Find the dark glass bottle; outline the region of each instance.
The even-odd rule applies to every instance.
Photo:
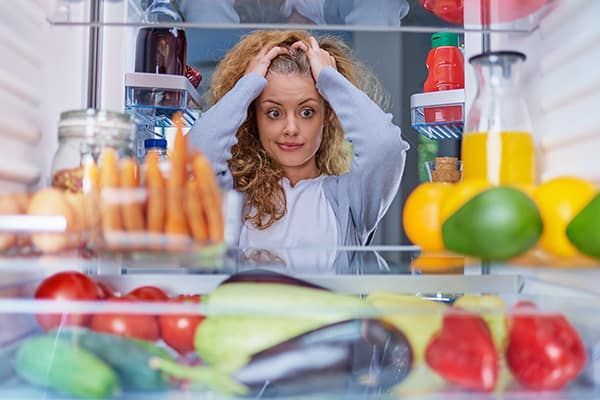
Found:
[[[177,75],[185,75],[186,57],[187,43],[185,31],[181,28],[175,27],[149,27],[141,27],[137,34],[136,45],[135,71],[140,72]],[[145,22],[152,23],[175,23],[183,22],[183,18],[171,0],[153,0],[145,13]]]

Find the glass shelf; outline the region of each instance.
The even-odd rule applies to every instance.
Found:
[[[0,270],[5,278],[16,272],[44,274],[52,270],[77,269],[121,282],[125,285],[157,284],[180,289],[210,291],[230,275],[256,269],[266,269],[298,277],[342,292],[361,293],[383,290],[399,293],[444,294],[461,293],[550,293],[600,299],[600,288],[594,283],[600,281],[600,261],[574,260],[561,268],[550,260],[530,256],[503,263],[485,263],[480,260],[448,254],[424,254],[416,246],[341,247],[311,247],[254,249],[224,248],[216,247],[184,252],[71,252],[67,254],[17,254],[0,257]]]
[[[270,1],[248,0],[229,7],[230,2],[198,0],[192,1],[183,2],[182,13],[186,21],[179,26],[190,28],[219,29],[264,29],[279,28],[339,31],[389,31],[422,32],[453,31],[458,32],[479,31],[502,32],[531,32],[537,29],[542,18],[551,10],[554,0],[464,0],[464,10],[443,11],[443,7],[434,0],[381,0],[375,3],[371,0],[345,0],[308,3],[291,10],[286,8],[284,2],[275,0]],[[48,12],[47,20],[54,25],[123,26],[136,27],[146,25],[142,22],[143,8],[149,0],[99,0],[104,11],[101,21],[91,22],[80,9],[89,9],[89,4],[97,0],[75,2],[68,0],[58,0],[55,7]],[[489,12],[482,18],[482,3]]]

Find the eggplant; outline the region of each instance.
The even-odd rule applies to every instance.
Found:
[[[162,360],[154,360],[154,366],[177,378],[186,378],[194,382],[217,389],[225,389],[232,393],[260,397],[272,397],[326,393],[377,394],[387,391],[404,380],[411,370],[413,362],[413,352],[407,339],[402,332],[381,320],[373,319],[354,319],[323,326],[285,341],[252,355],[247,363],[225,376],[218,376],[214,368],[204,366],[193,369]]]
[[[304,280],[270,270],[262,269],[252,269],[233,274],[219,284],[223,285],[231,283],[263,283],[284,284],[317,289],[326,290],[330,290],[323,287]]]
[[[234,380],[247,386],[254,395],[258,392],[276,396],[327,392],[348,390],[352,393],[368,391],[384,391],[401,382],[410,372],[412,365],[412,350],[408,341],[402,332],[376,319],[345,321],[321,327],[254,354],[248,363],[233,374]]]

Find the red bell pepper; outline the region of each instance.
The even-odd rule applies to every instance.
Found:
[[[531,303],[520,303],[517,307],[509,322],[509,339],[506,355],[508,364],[514,376],[522,385],[535,390],[557,390],[562,388],[578,376],[584,367],[586,360],[584,344],[576,330],[563,315],[553,314],[542,314],[535,310],[535,306]]]
[[[422,6],[426,9],[445,21],[455,24],[463,24],[464,19],[463,15],[464,11],[464,0],[420,0]]]
[[[499,358],[490,333],[485,321],[478,314],[456,311],[444,315],[442,329],[432,338],[427,347],[425,356],[427,364],[447,381],[465,388],[484,391],[490,391],[494,389],[498,376]]]

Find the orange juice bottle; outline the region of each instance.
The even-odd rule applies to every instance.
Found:
[[[461,151],[463,171],[463,179],[483,179],[495,185],[515,184],[520,185],[533,185],[536,179],[535,164],[535,147],[528,110],[520,93],[519,78],[519,66],[525,59],[525,55],[517,52],[504,51],[486,53],[475,56],[469,60],[475,69],[478,82],[478,91],[468,115],[463,138]]]
[[[464,135],[462,145],[463,179],[483,179],[495,184],[514,184],[531,185],[535,183],[534,146],[533,138],[530,132],[509,131],[493,132],[477,132]]]

